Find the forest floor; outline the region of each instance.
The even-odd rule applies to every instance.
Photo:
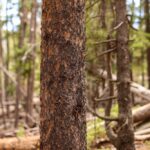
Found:
[[[92,146],[88,149],[91,150],[116,150],[114,146],[111,144],[109,143],[111,142],[106,141],[108,142],[106,142],[100,143],[102,142],[98,143],[94,143],[96,144]],[[136,150],[150,150],[150,141],[135,141]]]
[[[22,124],[19,126],[18,130],[16,130],[13,128],[10,127],[12,127],[14,123],[11,122],[8,124],[10,128],[5,130],[0,129],[0,138],[1,136],[0,143],[0,149],[5,145],[6,148],[8,145],[9,149],[13,146],[13,147],[16,146],[18,147],[28,145],[28,148],[25,150],[30,150],[29,146],[30,147],[33,147],[31,148],[32,150],[34,145],[35,149],[35,150],[39,149],[39,129],[38,125],[32,128],[26,128],[24,125],[26,124],[23,122],[24,118],[24,115],[22,115],[20,119],[22,119]],[[107,138],[104,125],[104,121],[93,116],[92,114],[88,113],[87,114],[87,140],[88,150],[115,150],[115,149]],[[136,149],[137,150],[150,150],[150,140],[148,141],[149,140],[145,141],[135,141]],[[112,115],[115,116],[117,111],[117,107],[115,106],[114,105]],[[102,110],[100,108],[99,112],[102,114]],[[12,112],[11,115],[13,114]],[[37,119],[38,121],[38,116]]]
[[[87,138],[88,146],[88,150],[116,150],[114,146],[111,144],[106,135],[106,133],[104,127],[104,122],[101,120],[92,116],[91,114],[87,114]],[[150,140],[146,140],[148,141],[135,141],[136,150],[150,150]]]

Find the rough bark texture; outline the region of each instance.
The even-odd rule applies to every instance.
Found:
[[[126,17],[126,0],[120,0],[116,1],[116,17],[117,25],[123,22],[123,23],[117,31],[117,68],[118,94],[119,115],[119,120],[118,139],[118,144],[117,149],[120,150],[133,150],[135,149],[134,144],[133,122],[131,108],[132,103],[131,99],[130,90],[130,67],[128,45],[128,36],[129,38],[128,31],[128,25]]]
[[[43,0],[42,13],[42,36],[41,53],[42,57],[41,66],[41,112],[40,116],[41,118],[40,131],[41,135],[40,150],[86,150],[86,129],[85,108],[84,85],[83,77],[84,59],[84,45],[85,41],[84,16],[84,7],[85,3],[84,0]]]

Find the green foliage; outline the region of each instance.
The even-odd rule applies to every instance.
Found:
[[[92,143],[94,139],[102,137],[105,137],[106,135],[104,127],[103,121],[99,119],[97,119],[87,122],[87,143],[88,141],[87,145],[88,143],[88,148],[90,148],[90,146]]]
[[[25,130],[22,124],[20,124],[17,132],[17,137],[24,137],[25,135]]]

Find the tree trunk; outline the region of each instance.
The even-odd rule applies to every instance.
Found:
[[[5,101],[6,103],[5,90],[5,86],[4,77],[5,75],[2,70],[0,73],[0,104],[2,108],[2,112],[3,116],[2,117],[4,125],[6,128],[5,124],[6,126],[6,119],[4,113],[4,108],[5,110],[4,105]],[[3,52],[2,37],[2,29],[1,31],[2,27],[1,29],[1,22],[2,24],[1,19],[0,17],[0,65],[3,66],[4,65],[3,56]]]
[[[21,50],[23,48],[25,35],[26,31],[27,21],[27,12],[26,7],[25,0],[21,0],[21,4],[20,17],[20,22],[21,20],[20,27],[19,35],[18,39],[19,37],[18,44],[18,48]],[[18,109],[20,98],[21,100],[21,94],[19,88],[20,90],[21,84],[21,75],[20,71],[21,63],[21,59],[19,56],[18,61],[19,65],[17,66],[16,73],[16,79],[17,83],[16,90],[16,111],[15,115],[16,113],[15,123],[15,127],[18,127],[18,120],[17,116],[19,116],[19,107]]]
[[[134,141],[133,121],[132,116],[132,104],[130,90],[130,62],[129,64],[130,57],[129,59],[128,42],[129,38],[128,31],[128,23],[126,17],[126,0],[120,0],[116,1],[116,21],[118,26],[122,21],[123,23],[117,30],[117,77],[118,87],[117,85],[118,92],[118,96],[119,116],[119,120],[118,124],[119,128],[118,135],[118,140],[117,149],[120,150],[135,150]]]
[[[41,112],[40,116],[41,120],[40,129],[41,136],[40,147],[41,150],[86,150],[86,126],[85,107],[84,84],[83,76],[84,60],[85,40],[84,17],[84,10],[85,4],[84,0],[73,1],[63,0],[43,0],[42,14],[42,34],[41,55],[42,59],[41,64],[41,96],[40,94],[41,102]]]
[[[8,18],[8,14],[7,10],[8,12],[8,7],[9,3],[8,0],[6,0],[6,31],[7,29],[6,34],[6,42],[7,52],[5,64],[6,64],[6,68],[9,72],[9,68],[10,56],[10,42],[9,35],[10,37],[9,32],[8,27],[9,29],[8,25],[9,27],[8,22],[9,16]],[[8,99],[9,91],[9,79],[7,75],[5,75],[5,88],[6,88],[5,92],[6,102],[9,102],[9,97]],[[9,110],[9,106],[7,106],[7,117],[11,116],[10,115]]]
[[[150,12],[149,5],[149,0],[145,0],[145,20],[146,30],[145,28],[146,33],[150,33],[150,14],[149,10]],[[148,82],[148,87],[150,90],[150,47],[148,47],[147,50],[147,68]],[[149,36],[148,38],[150,39]]]
[[[29,65],[30,65],[28,77],[27,82],[27,102],[26,111],[28,114],[27,116],[29,115],[32,116],[33,103],[32,105],[33,99],[34,83],[35,69],[34,71],[35,67],[35,52],[36,48],[35,50],[36,45],[35,47],[36,41],[36,20],[37,6],[37,2],[38,1],[34,0],[32,2],[32,11],[30,23],[30,37],[29,41],[31,45],[32,49],[31,56],[31,58],[29,58]],[[26,120],[28,124],[32,126],[32,124],[31,120],[27,117],[27,119]]]

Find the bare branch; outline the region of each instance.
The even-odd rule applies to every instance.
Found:
[[[92,43],[96,45],[107,43],[111,42],[115,42],[117,40],[115,39],[109,39],[104,41],[98,42]]]
[[[7,69],[0,65],[0,69],[9,77],[16,87],[18,84],[17,82],[8,71]],[[26,95],[24,91],[20,86],[19,89],[23,96],[26,97]]]
[[[98,0],[93,3],[93,4],[86,8],[86,12],[87,11],[91,8],[97,3],[100,1]]]
[[[114,49],[109,49],[101,53],[99,56],[102,56],[109,53],[116,51],[116,48],[112,48]]]
[[[100,119],[110,121],[118,121],[120,119],[116,118],[113,118],[105,116],[101,116],[95,112],[94,111],[88,104],[87,106],[87,110],[95,116],[99,118]]]
[[[117,99],[117,97],[115,96],[109,96],[111,97],[107,97],[102,99],[95,98],[95,101],[98,102],[107,101],[115,99]]]
[[[111,30],[110,29],[109,34],[116,30],[120,28],[124,22],[123,21],[121,22]]]

